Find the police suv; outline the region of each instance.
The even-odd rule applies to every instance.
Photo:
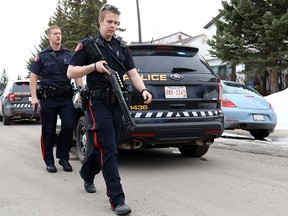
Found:
[[[160,148],[173,147],[177,147],[183,156],[188,157],[199,157],[204,155],[208,150],[213,141],[221,135],[224,129],[224,117],[221,107],[220,80],[207,63],[198,53],[198,48],[186,46],[174,45],[138,44],[129,45],[136,67],[146,86],[153,96],[153,100],[149,105],[145,105],[142,97],[138,91],[132,86],[127,76],[124,77],[125,82],[132,88],[131,101],[128,106],[132,117],[137,127],[132,131],[124,124],[119,145],[120,149]],[[81,108],[81,103],[78,99],[78,92],[74,97],[74,103],[77,110],[77,125],[75,131],[75,135],[77,152],[82,162],[92,147],[87,140],[86,129],[86,120],[85,115]]]
[[[31,101],[31,97],[29,80],[17,80],[13,81],[9,81],[4,91],[0,96],[0,120],[2,120],[4,125],[10,125],[12,121],[16,120],[29,119],[29,120],[33,118],[33,120],[40,121],[39,112],[36,112],[34,116],[32,116],[33,110],[32,111]]]

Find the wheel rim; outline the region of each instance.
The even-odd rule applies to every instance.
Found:
[[[80,135],[80,145],[81,153],[84,157],[87,153],[87,137],[86,130],[84,126],[85,125],[82,125]]]

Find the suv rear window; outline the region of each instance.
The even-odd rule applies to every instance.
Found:
[[[157,46],[153,45],[144,47],[140,45],[138,46],[132,45],[130,47],[133,57],[135,63],[140,73],[151,72],[170,72],[175,73],[184,72],[205,73],[209,73],[214,74],[211,68],[207,64],[203,58],[198,54],[198,48],[190,47],[168,46]]]
[[[12,91],[13,92],[30,92],[29,82],[16,82],[13,84]]]

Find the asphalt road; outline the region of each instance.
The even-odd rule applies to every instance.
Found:
[[[254,151],[239,149],[244,141],[231,138],[221,138],[213,144],[207,154],[200,158],[183,158],[177,149],[159,149],[128,152],[120,152],[119,165],[123,188],[126,195],[126,202],[132,209],[131,215],[140,216],[246,216],[286,216],[288,208],[288,174],[287,170],[288,156],[260,153]],[[58,173],[48,173],[42,160],[39,141],[40,125],[27,122],[7,126],[0,123],[0,215],[11,216],[90,216],[95,215],[104,216],[114,215],[110,208],[102,175],[97,176],[95,181],[97,189],[96,194],[87,194],[83,188],[83,182],[78,174],[81,164],[73,151],[71,151],[71,161],[74,171],[70,173],[65,173],[57,163]],[[255,143],[261,150],[261,143]],[[247,142],[254,143],[252,139]]]

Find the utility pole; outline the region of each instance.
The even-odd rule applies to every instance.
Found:
[[[141,28],[140,13],[139,9],[139,5],[138,0],[136,0],[137,10],[138,24],[138,31],[139,39],[139,43],[142,43]]]

